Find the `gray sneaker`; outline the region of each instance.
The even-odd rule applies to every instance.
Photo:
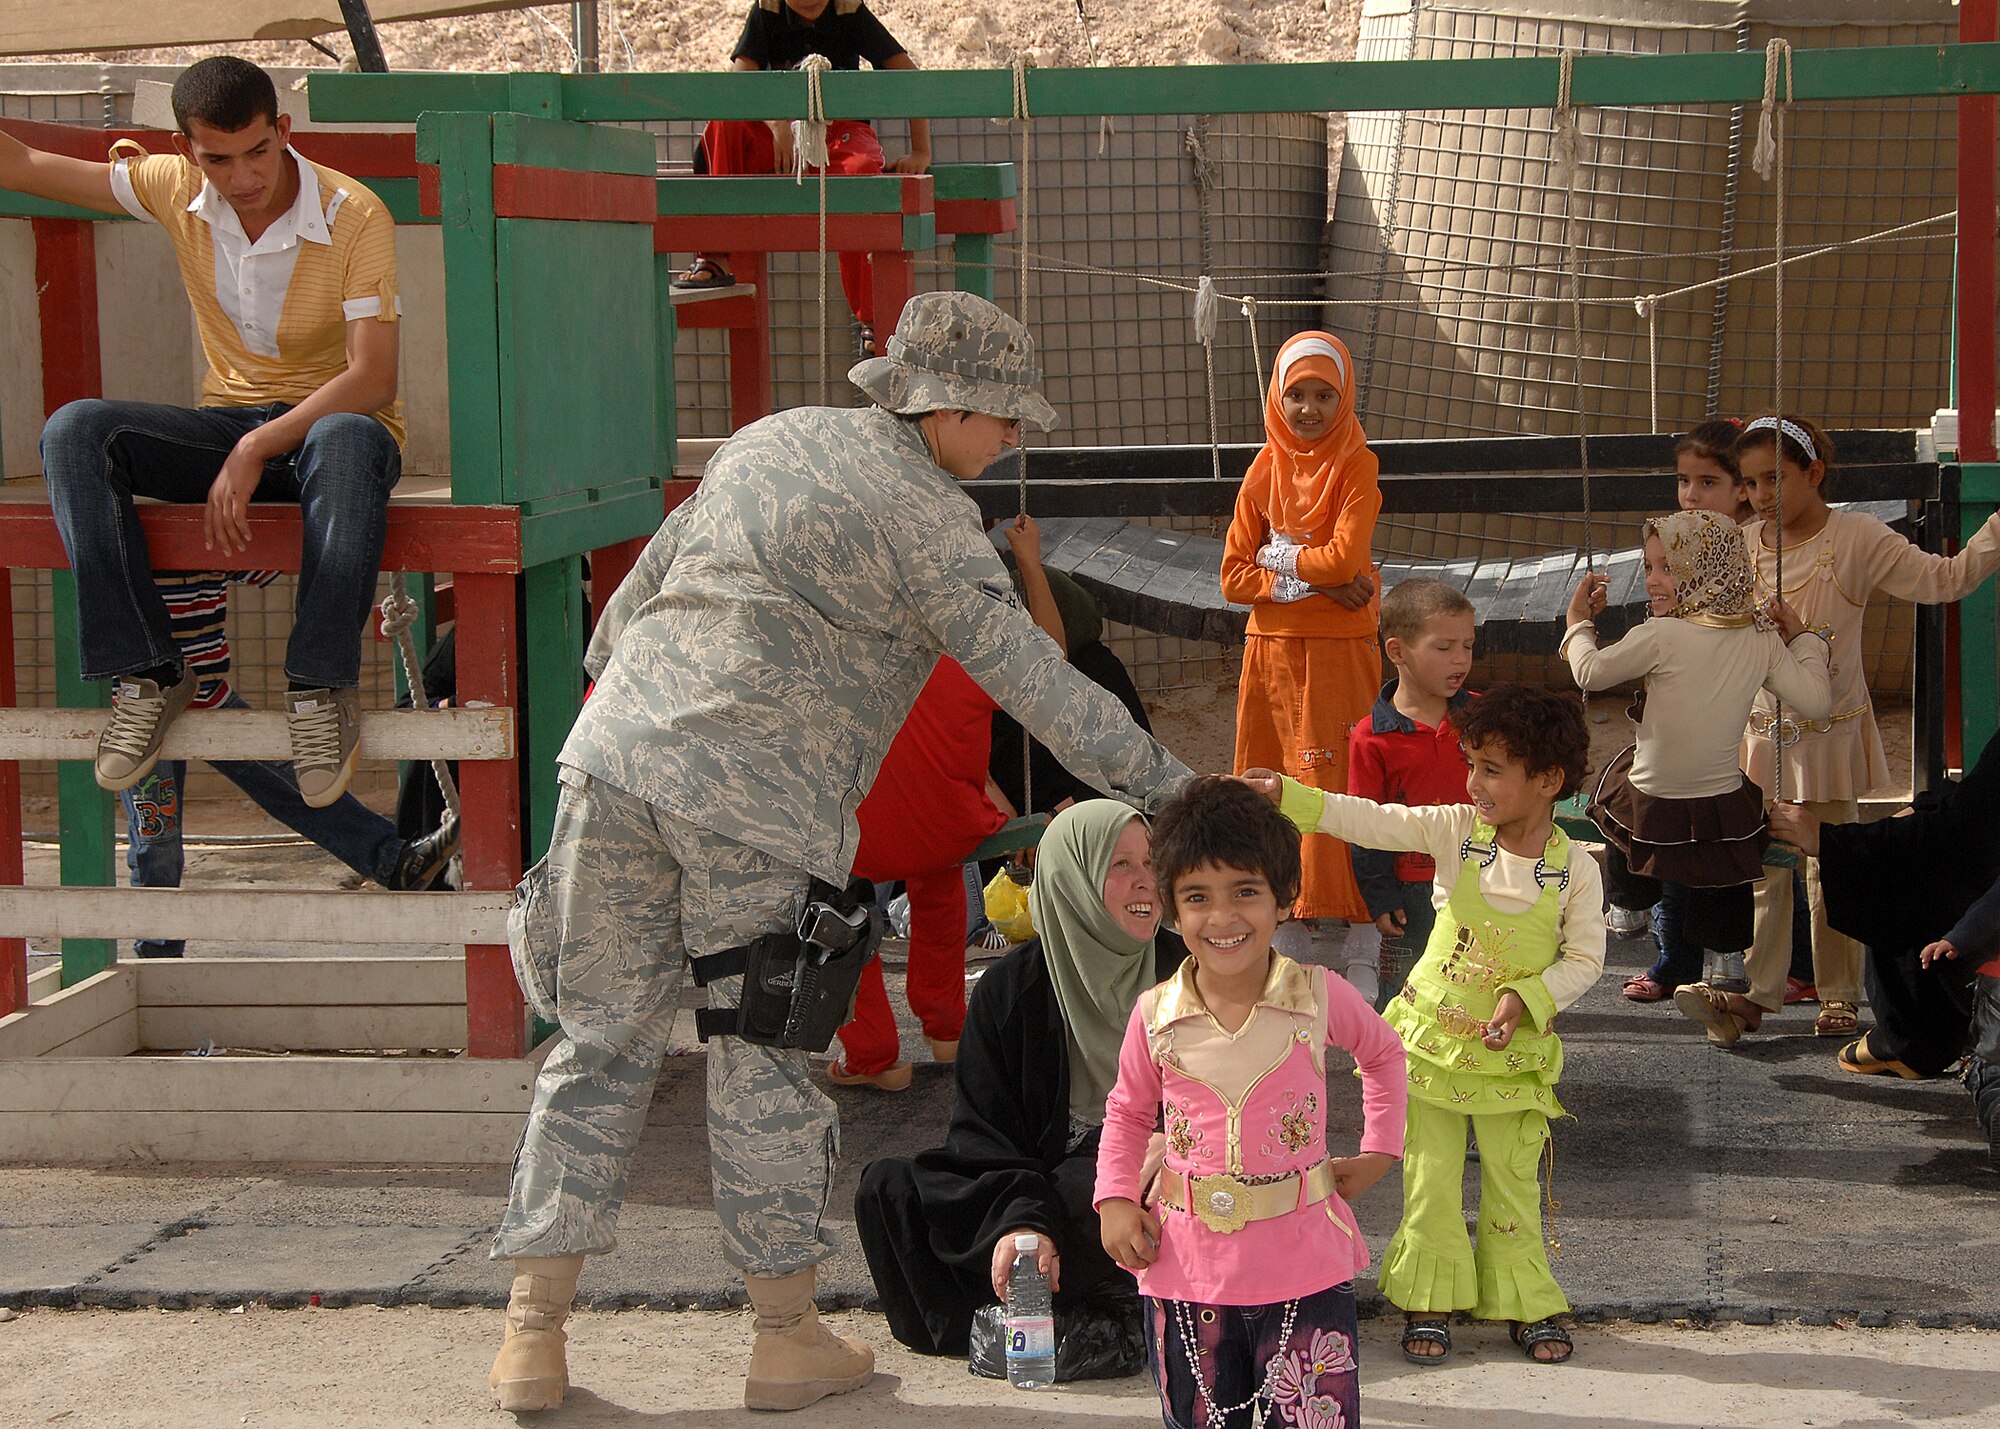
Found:
[[[1710,979],[1710,985],[1720,992],[1748,993],[1749,987],[1743,952],[1716,954],[1717,975]]]
[[[200,685],[197,672],[185,669],[179,683],[164,689],[154,681],[128,676],[117,679],[111,717],[100,737],[96,749],[94,771],[97,784],[108,791],[125,791],[142,781],[157,764],[167,729],[188,704]]]
[[[303,801],[310,807],[323,808],[337,801],[348,788],[358,748],[359,698],[355,689],[312,689],[287,692],[286,709],[294,769]]]

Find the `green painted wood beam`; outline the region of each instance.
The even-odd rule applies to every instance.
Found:
[[[943,164],[934,166],[931,171],[934,182],[934,201],[939,202],[966,200],[998,200],[1016,197],[1017,192],[1016,173],[1013,163],[996,164]]]
[[[2000,595],[1990,580],[1959,602],[1959,675],[1961,754],[1967,768],[1972,766],[2000,726]],[[1967,463],[1960,467],[1960,540],[1962,548],[2000,506],[2000,463]]]
[[[1027,77],[1028,113],[1036,116],[1550,108],[1558,95],[1559,60],[1539,57],[1034,70]],[[409,122],[428,110],[494,111],[518,108],[573,120],[606,121],[804,118],[808,85],[803,73],[763,71],[542,76],[315,74],[308,79],[312,118],[321,122]],[[2000,93],[2000,43],[1803,50],[1795,52],[1793,98],[1807,101]],[[1572,98],[1585,106],[1752,103],[1762,98],[1764,57],[1756,52],[1699,55],[1579,56],[1573,66]],[[1011,117],[1014,113],[1010,70],[831,71],[822,89],[829,118]]]
[[[677,457],[677,405],[674,380],[674,357],[678,336],[677,318],[671,300],[671,284],[676,272],[671,254],[656,254],[654,262],[655,286],[655,473],[662,481],[671,478]]]
[[[529,655],[523,675],[522,688],[527,714],[522,736],[523,818],[529,833],[530,862],[546,853],[552,833],[559,786],[557,756],[581,706],[584,692],[583,652],[587,634],[583,615],[581,557],[573,555],[531,567],[524,572],[525,644]]]
[[[523,508],[520,522],[523,567],[554,561],[569,555],[581,554],[633,537],[651,537],[663,519],[663,499],[656,478],[618,488],[589,493],[589,498],[551,510],[537,504]]]
[[[78,219],[95,222],[132,222],[130,215],[124,212],[111,213],[74,206],[0,188],[0,217]]]
[[[428,113],[417,125],[418,161],[439,163],[443,235],[453,501],[459,504],[500,505],[503,464],[499,323],[496,302],[496,222],[493,214],[491,117],[482,113]]]
[[[115,838],[112,815],[114,798],[96,785],[91,760],[63,760],[57,767],[60,843],[58,876],[63,887],[110,887],[115,881]],[[83,679],[80,674],[80,639],[74,574],[67,569],[51,571],[57,702],[63,708],[102,708],[110,703],[107,682]],[[117,942],[107,939],[66,939],[62,941],[61,986],[68,988],[114,965]]]
[[[658,167],[654,137],[647,131],[559,122],[517,114],[496,115],[493,142],[494,163],[595,172],[652,176]]]
[[[995,263],[993,234],[960,234],[953,237],[954,283],[958,291],[974,294],[990,301],[995,300]]]
[[[819,201],[817,180],[797,181],[790,177],[736,176],[728,177],[666,177],[657,182],[657,212],[663,216],[702,215],[817,215]],[[902,180],[875,176],[845,176],[827,185],[827,211],[831,214],[894,214],[903,211]]]

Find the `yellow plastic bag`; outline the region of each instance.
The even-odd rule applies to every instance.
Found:
[[[1028,886],[1032,881],[1032,872],[1010,863],[1002,868],[985,887],[983,898],[985,915],[993,927],[1014,943],[1026,942],[1036,936],[1029,911]]]

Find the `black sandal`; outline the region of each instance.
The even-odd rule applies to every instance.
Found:
[[[1510,1337],[1529,1359],[1539,1364],[1559,1364],[1565,1362],[1574,1352],[1573,1342],[1566,1329],[1553,1318],[1546,1318],[1532,1323],[1514,1322],[1510,1330]],[[1535,1353],[1537,1347],[1544,1344],[1560,1345],[1562,1352],[1545,1357]]]
[[[729,269],[713,259],[705,256],[697,256],[686,270],[671,281],[671,288],[680,291],[695,291],[734,286],[735,280]]]
[[[1401,1341],[1401,1352],[1407,1361],[1420,1365],[1439,1365],[1451,1355],[1452,1339],[1448,1317],[1422,1317],[1407,1313],[1405,1329]],[[1412,1349],[1412,1345],[1437,1345],[1441,1350],[1435,1355],[1418,1352]]]

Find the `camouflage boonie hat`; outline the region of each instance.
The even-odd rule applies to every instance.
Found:
[[[907,302],[884,356],[863,361],[849,370],[849,380],[881,407],[893,413],[911,414],[937,410],[973,411],[1024,422],[1044,432],[1056,423],[1056,411],[1037,389],[1041,376],[1032,339],[1023,325],[983,298],[956,291],[919,294]]]

